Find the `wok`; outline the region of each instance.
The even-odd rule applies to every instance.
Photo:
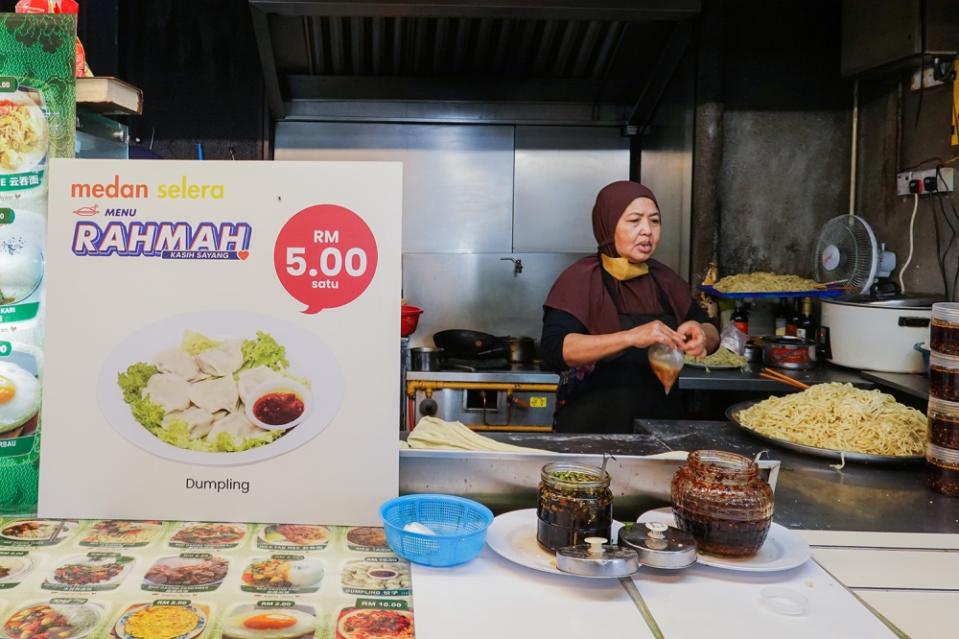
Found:
[[[508,351],[499,339],[493,335],[477,331],[462,329],[453,329],[438,332],[433,335],[433,339],[436,346],[443,349],[448,357],[463,359],[481,359],[501,357],[506,357]]]

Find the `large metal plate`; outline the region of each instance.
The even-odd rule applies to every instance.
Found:
[[[805,454],[837,460],[844,459],[851,462],[881,464],[912,464],[924,461],[924,456],[892,456],[840,451],[832,449],[827,449],[800,444],[758,433],[739,421],[738,416],[739,412],[764,400],[751,400],[738,403],[728,407],[725,413],[728,420],[746,432],[755,437],[776,445]]]

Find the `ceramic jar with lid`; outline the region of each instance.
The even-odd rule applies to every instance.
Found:
[[[603,469],[583,464],[557,462],[548,464],[542,468],[537,501],[537,540],[541,546],[551,551],[561,548],[583,544],[586,538],[592,537],[611,538],[612,516],[612,493],[610,489],[610,476]]]
[[[689,454],[687,465],[678,470],[672,480],[671,495],[676,525],[694,537],[700,552],[729,556],[752,556],[759,551],[767,535],[773,517],[774,497],[771,487],[760,475],[758,464],[747,457],[726,451],[700,450]]]

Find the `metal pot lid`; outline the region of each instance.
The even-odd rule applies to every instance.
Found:
[[[607,539],[600,537],[589,537],[584,540],[587,544],[561,548],[556,551],[557,567],[560,571],[580,576],[618,578],[629,576],[639,570],[639,558],[635,550],[614,545],[607,545]]]
[[[822,304],[831,304],[872,308],[880,308],[892,310],[931,310],[932,304],[945,301],[939,296],[923,294],[921,295],[902,295],[891,298],[879,299],[866,295],[822,299]]]
[[[697,561],[697,551],[695,539],[688,533],[660,522],[638,523],[621,530],[619,536],[619,545],[632,549],[638,553],[640,563],[647,566],[666,569],[681,569],[691,565]]]

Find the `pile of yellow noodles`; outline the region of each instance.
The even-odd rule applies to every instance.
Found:
[[[6,170],[17,170],[22,160],[22,156],[34,150],[41,140],[36,130],[27,106],[23,105],[0,106],[0,167]]]
[[[858,389],[849,384],[828,383],[814,386],[802,392],[780,397],[772,397],[738,412],[737,419],[741,424],[763,435],[805,445],[841,451],[891,456],[914,456],[923,454],[926,440],[927,419],[922,412],[898,403],[892,396],[879,391]]]
[[[756,272],[748,274],[738,274],[723,277],[712,286],[722,293],[751,292],[781,292],[792,291],[797,292],[824,288],[823,285],[813,280],[793,275],[784,275],[768,272]]]
[[[703,366],[707,369],[711,367],[735,368],[740,368],[746,365],[747,361],[746,357],[735,353],[724,347],[720,347],[713,353],[704,357],[694,357],[686,356],[686,362]]]

